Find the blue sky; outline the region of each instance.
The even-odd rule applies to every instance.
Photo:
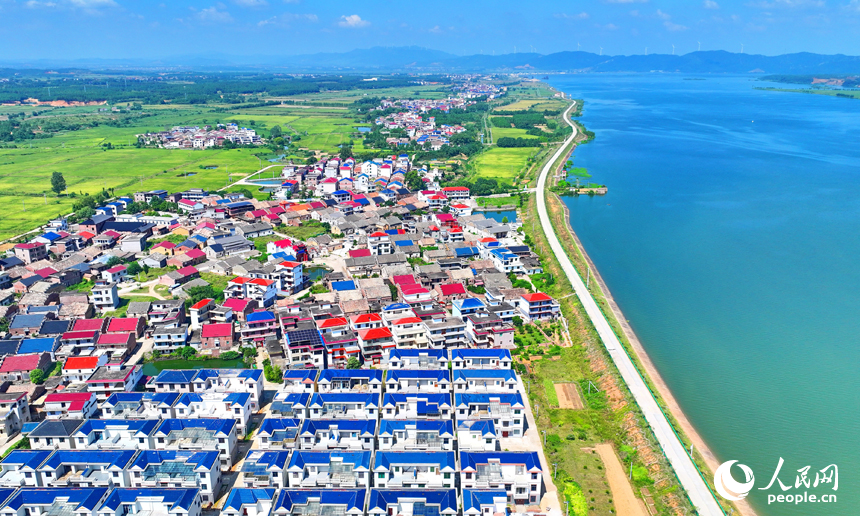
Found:
[[[666,53],[686,53],[698,49],[740,51],[770,55],[802,51],[860,55],[860,0],[664,0],[518,1],[500,0],[412,2],[385,0],[224,0],[220,1],[82,0],[0,0],[0,55],[7,59],[66,58],[148,58],[215,53],[240,56],[305,54],[323,51],[337,52],[374,46],[417,45],[458,54],[523,52],[533,49],[541,53],[578,49],[609,54]]]

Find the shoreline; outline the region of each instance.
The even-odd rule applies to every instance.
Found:
[[[612,295],[599,271],[570,223],[570,210],[559,195],[547,190],[546,194],[554,195],[563,208],[563,216],[566,230],[589,267],[600,291],[622,329],[631,347],[636,358],[642,365],[645,370],[641,372],[648,377],[665,403],[667,410],[677,422],[683,432],[691,442],[702,458],[707,468],[703,473],[712,477],[720,463],[714,454],[689,420],[647,353],[644,347]],[[742,516],[756,516],[755,512],[746,499],[733,503]],[[565,160],[569,158],[574,152],[579,143],[575,141],[569,152],[565,154]],[[553,227],[554,231],[559,232]]]

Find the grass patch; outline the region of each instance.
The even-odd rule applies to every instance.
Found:
[[[544,379],[543,382],[546,393],[550,406],[557,407],[559,406],[559,402],[555,388],[555,384],[552,380],[548,379]]]
[[[280,230],[283,233],[293,239],[304,241],[314,237],[319,236],[325,233],[325,229],[319,226],[304,224],[301,226],[286,226]]]
[[[488,150],[474,159],[475,169],[475,173],[477,177],[483,177],[492,179],[496,179],[501,182],[512,183],[515,177],[526,168],[527,159],[536,154],[538,150],[535,148],[499,148],[495,147]]]
[[[516,206],[519,204],[519,197],[515,196],[509,196],[505,197],[477,197],[476,200],[478,206],[487,207],[487,206],[496,207],[513,205]]]

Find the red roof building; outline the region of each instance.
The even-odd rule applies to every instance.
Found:
[[[106,324],[109,321],[106,319],[77,319],[72,327],[71,331],[75,332],[80,331],[92,331],[90,330],[104,331]]]
[[[108,333],[134,333],[137,338],[142,335],[145,328],[145,322],[143,318],[125,317],[127,318],[111,318],[108,324],[106,331]]]

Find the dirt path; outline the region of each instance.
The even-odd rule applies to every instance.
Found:
[[[596,444],[596,449],[605,466],[608,481],[616,511],[616,514],[627,516],[647,516],[642,503],[635,496],[621,463],[610,444]]]
[[[581,397],[577,389],[576,384],[572,383],[555,383],[554,385],[557,396],[559,400],[559,408],[566,409],[583,409],[584,405]]]

